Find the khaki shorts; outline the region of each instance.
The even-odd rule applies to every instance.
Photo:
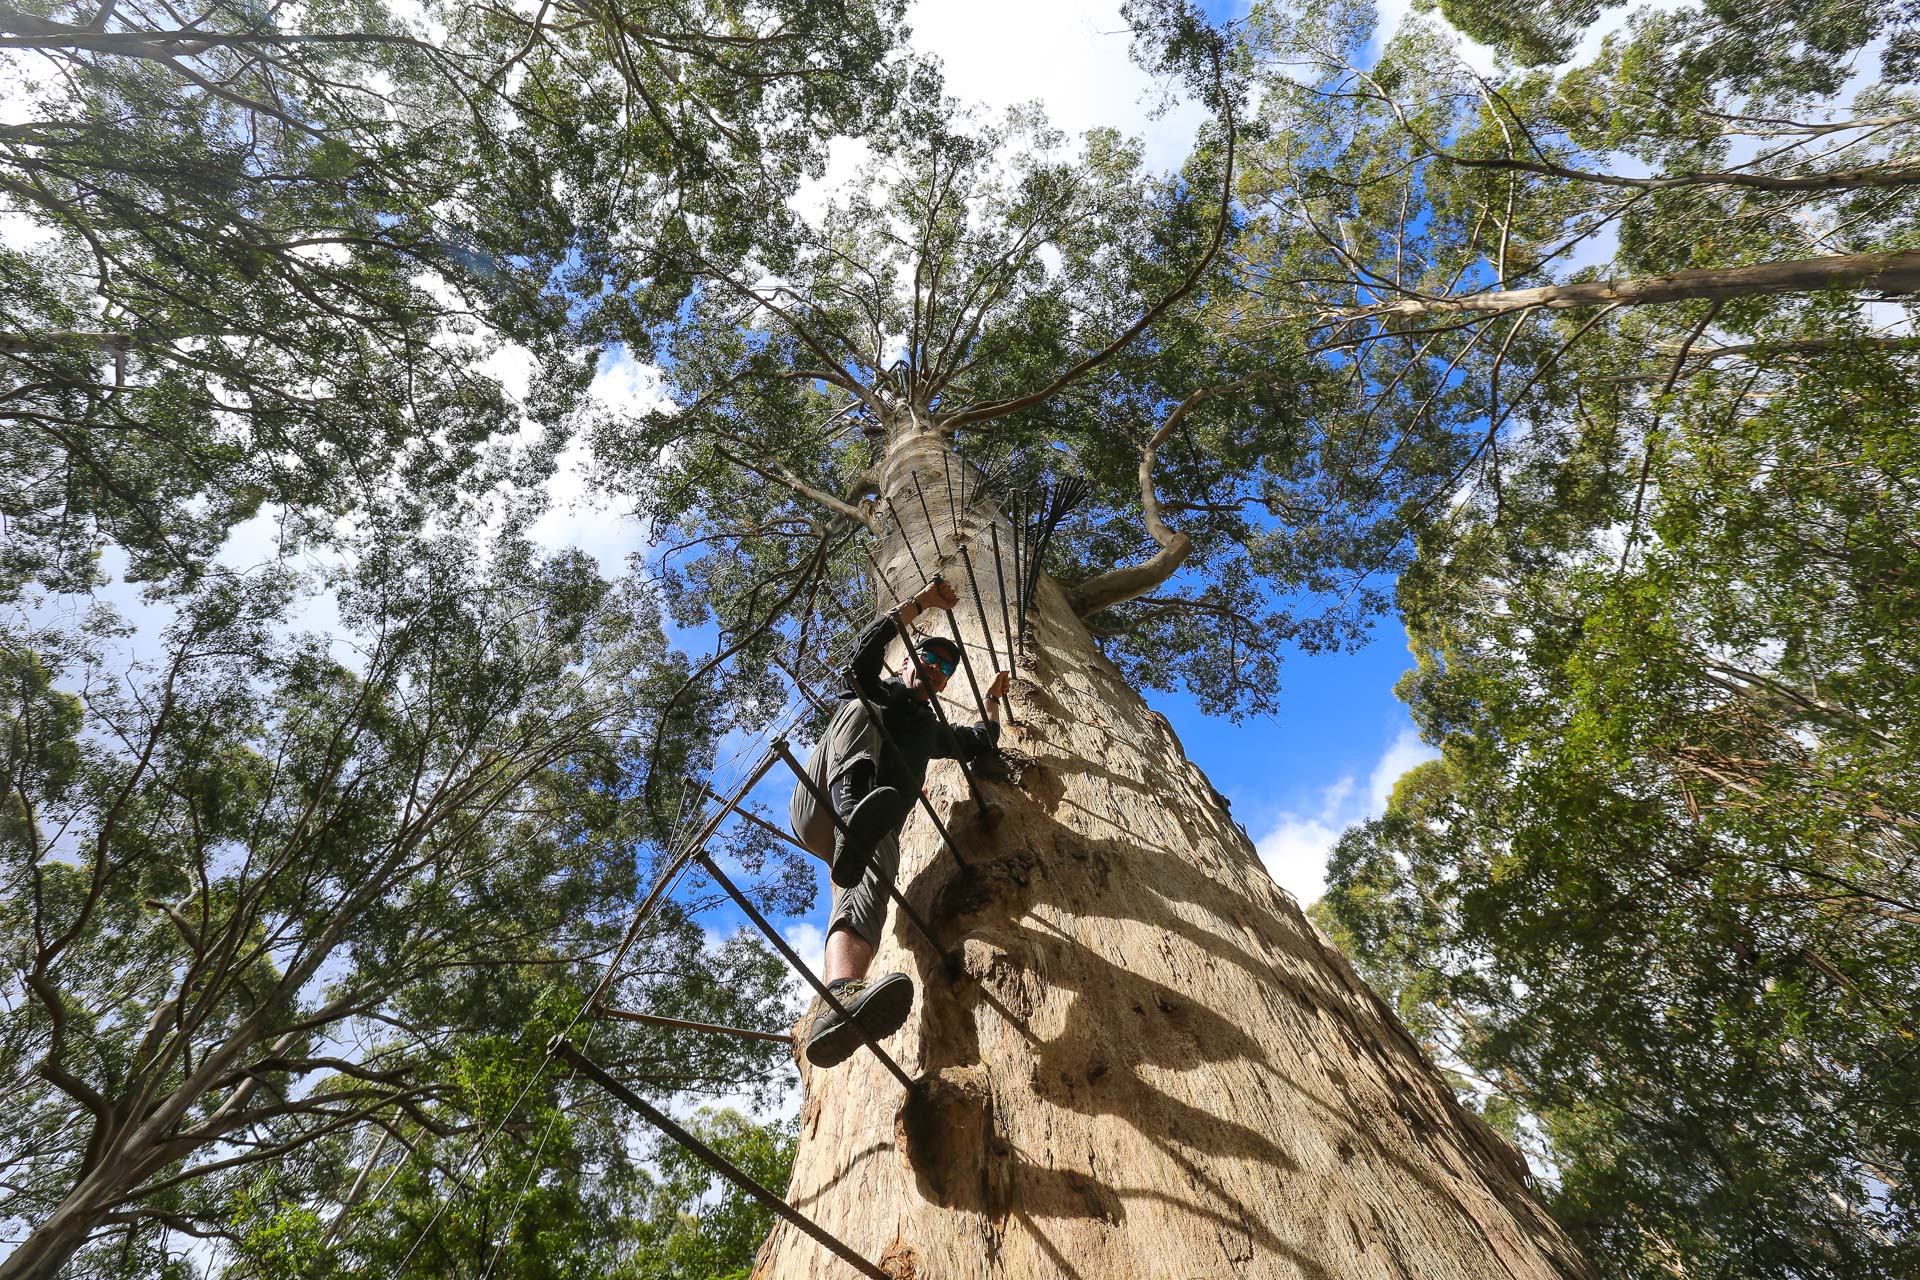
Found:
[[[873,946],[877,945],[888,914],[889,900],[888,890],[896,878],[900,853],[896,834],[889,834],[877,843],[871,863],[860,881],[850,889],[833,886],[828,932],[844,927]],[[797,839],[820,859],[831,863],[836,831],[832,816],[806,785],[797,783],[790,805],[790,827]],[[825,748],[818,746],[805,764],[810,776],[823,792],[829,791],[831,780],[826,774]]]
[[[889,834],[876,845],[870,864],[859,882],[849,889],[833,886],[831,913],[827,930],[830,935],[835,928],[847,928],[873,946],[877,945],[886,921],[890,901],[888,891],[897,874],[900,854],[896,836]]]

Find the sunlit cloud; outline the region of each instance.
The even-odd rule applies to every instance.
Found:
[[[1354,775],[1345,775],[1321,792],[1319,806],[1310,813],[1282,812],[1256,846],[1264,865],[1277,883],[1303,905],[1309,905],[1324,893],[1327,859],[1345,828],[1383,813],[1395,782],[1411,768],[1438,755],[1412,728],[1403,728],[1384,750],[1368,776],[1366,790],[1362,792]]]

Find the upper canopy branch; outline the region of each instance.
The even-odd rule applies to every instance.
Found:
[[[1145,527],[1160,550],[1140,564],[1117,567],[1087,580],[1069,590],[1069,600],[1076,614],[1082,618],[1150,592],[1170,578],[1190,556],[1193,546],[1189,536],[1168,526],[1151,474],[1159,451],[1174,430],[1194,409],[1212,399],[1291,376],[1291,371],[1269,371],[1194,391],[1167,415],[1155,434],[1141,447],[1138,477]]]
[[[1217,43],[1211,53],[1215,84],[1219,90],[1226,145],[1219,206],[1207,248],[1174,290],[1148,307],[1132,325],[1100,349],[1078,361],[1041,388],[1025,394],[940,417],[935,428],[949,433],[960,428],[996,419],[1043,402],[1117,355],[1171,308],[1191,294],[1220,251],[1230,222],[1235,166],[1236,129],[1231,96],[1225,89],[1220,50]]]
[[[710,277],[754,304],[764,308],[778,318],[791,333],[816,356],[824,368],[816,372],[820,378],[858,397],[863,404],[878,414],[881,408],[868,387],[827,350],[825,344],[802,324],[794,313],[773,299],[782,292],[797,296],[784,287],[768,293],[734,279],[729,273],[716,267],[702,255],[694,254],[695,259],[707,272]]]
[[[714,448],[723,458],[772,482],[784,486],[800,496],[863,527],[872,527],[868,514],[849,502],[811,485],[782,465],[754,461],[730,451],[723,445],[715,443]],[[741,445],[747,444],[737,437],[715,432],[715,437]]]
[[[0,3],[0,48],[69,48],[158,59],[193,56],[218,48],[237,46],[277,47],[307,45],[379,45],[411,48],[438,57],[448,55],[441,47],[412,36],[365,32],[293,33],[267,30],[231,32],[197,30],[192,28],[108,31],[86,28],[28,14],[11,5]]]
[[[1347,63],[1348,71],[1366,82],[1373,92],[1365,95],[1384,104],[1411,138],[1433,158],[1463,167],[1529,173],[1581,182],[1644,191],[1655,191],[1698,186],[1743,187],[1769,191],[1829,191],[1867,187],[1909,185],[1920,181],[1920,162],[1911,159],[1821,172],[1782,174],[1748,171],[1749,166],[1726,170],[1634,176],[1577,168],[1552,161],[1528,131],[1526,140],[1539,159],[1526,159],[1511,153],[1505,156],[1470,156],[1447,150],[1429,137],[1411,121],[1400,103],[1371,75]],[[1876,132],[1907,122],[1911,117],[1893,116],[1845,126],[1871,128]],[[1497,92],[1488,95],[1488,87],[1481,81],[1483,96],[1496,97],[1508,116],[1525,131],[1525,122]],[[1506,121],[1494,110],[1495,121],[1505,130]],[[1762,155],[1750,164],[1769,158]]]

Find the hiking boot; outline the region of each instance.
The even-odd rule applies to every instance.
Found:
[[[895,972],[872,980],[844,979],[829,984],[829,991],[875,1042],[885,1039],[903,1026],[913,1004],[913,984],[904,974]],[[809,1064],[828,1069],[841,1063],[863,1044],[857,1027],[827,1004],[818,1011],[809,1030],[805,1051]]]
[[[837,840],[831,874],[832,883],[844,889],[857,885],[867,870],[878,842],[898,827],[905,818],[909,799],[901,790],[879,785],[865,795],[846,818],[846,833]]]

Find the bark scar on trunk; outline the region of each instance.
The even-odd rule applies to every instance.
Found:
[[[926,1074],[906,1098],[896,1123],[896,1142],[901,1154],[914,1173],[920,1190],[930,1201],[947,1207],[982,1213],[998,1227],[1005,1219],[1011,1206],[1011,1173],[1008,1144],[997,1131],[990,1078],[984,1066],[948,1066]]]

